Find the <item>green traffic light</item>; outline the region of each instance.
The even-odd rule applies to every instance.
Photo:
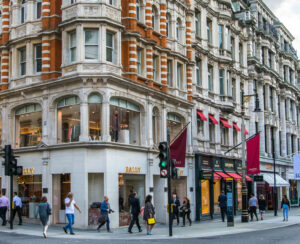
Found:
[[[163,161],[161,164],[162,167],[166,167],[166,163]]]

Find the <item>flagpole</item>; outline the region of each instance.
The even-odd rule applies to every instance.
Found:
[[[187,127],[190,123],[189,121],[184,127],[184,128],[180,130],[180,131],[170,143],[170,147],[174,141],[178,138]]]

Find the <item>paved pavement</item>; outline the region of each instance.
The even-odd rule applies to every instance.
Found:
[[[269,234],[269,231],[264,231],[273,229],[272,232],[277,233],[277,229],[287,227],[293,228],[297,225],[300,225],[300,209],[296,208],[291,210],[289,220],[288,222],[283,222],[280,210],[277,217],[274,217],[272,212],[266,214],[264,221],[255,221],[247,223],[241,223],[239,215],[235,219],[235,227],[227,227],[227,224],[218,220],[208,221],[203,221],[195,223],[190,227],[173,227],[173,239],[180,241],[181,237],[185,239],[189,238],[189,243],[199,238],[202,240],[208,240],[215,239],[222,236],[222,240],[227,235],[237,234],[240,235],[251,236],[251,232],[262,231]],[[153,236],[147,236],[145,230],[141,233],[137,233],[137,229],[134,228],[135,234],[127,234],[127,228],[120,228],[113,230],[113,234],[107,233],[104,228],[100,233],[93,230],[76,230],[76,236],[67,235],[64,233],[61,227],[51,226],[48,231],[48,236],[47,243],[71,243],[83,243],[89,239],[88,243],[94,243],[94,241],[101,240],[101,242],[106,240],[115,241],[115,243],[134,243],[138,240],[143,240],[143,244],[149,241],[158,243],[162,240],[168,241],[168,225],[157,225],[153,230]],[[17,239],[23,240],[26,239],[26,243],[35,243],[36,238],[41,241],[41,227],[38,225],[30,224],[26,224],[22,226],[16,225],[13,231],[6,227],[0,227],[1,237],[4,235],[8,237],[13,235]],[[4,237],[0,239],[0,243],[14,243],[12,242],[5,242]],[[296,232],[300,234],[300,231]],[[181,242],[176,243],[182,243],[182,239]]]

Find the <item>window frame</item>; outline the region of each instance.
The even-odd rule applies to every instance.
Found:
[[[38,20],[42,18],[42,0],[36,0],[35,5],[35,19]],[[40,9],[40,13],[39,11]]]
[[[20,15],[20,24],[24,24],[26,21],[27,15],[26,17],[26,12],[27,8],[26,7],[27,3],[26,0],[22,0],[21,2]]]
[[[196,84],[201,87],[202,85],[201,73],[202,63],[200,58],[197,58],[196,61],[195,68],[196,78],[195,76],[196,80]]]
[[[93,62],[98,61],[99,61],[99,29],[95,28],[85,28],[84,31],[84,60],[87,61]],[[93,31],[97,33],[97,44],[87,44],[86,41],[86,32],[89,31]],[[86,58],[86,47],[97,47],[97,58],[93,59]]]
[[[26,46],[25,46],[23,47],[22,47],[18,49],[19,57],[19,68],[20,66],[19,74],[21,77],[26,76],[26,64],[27,66],[26,59],[27,54],[26,51]],[[24,54],[25,57],[24,58],[22,54]]]
[[[35,44],[34,47],[34,71],[37,75],[38,74],[42,72],[42,45],[40,42],[39,44]],[[37,48],[40,47],[40,57],[37,57]],[[40,63],[40,67],[41,67],[40,71],[38,71],[38,63]]]
[[[76,44],[77,40],[76,31],[72,31],[68,33],[69,41],[69,63],[75,63],[77,60],[77,46]],[[73,48],[72,43],[72,37],[76,38],[75,39],[75,45]],[[74,51],[75,49],[75,57],[73,61],[72,59],[72,51]]]
[[[106,45],[105,43],[106,51],[106,61],[110,63],[115,63],[115,59],[114,55],[115,49],[115,33],[109,30],[106,30]],[[112,43],[111,41],[111,46],[108,46],[108,36],[111,35],[111,37]],[[111,52],[111,60],[108,60],[108,51]]]

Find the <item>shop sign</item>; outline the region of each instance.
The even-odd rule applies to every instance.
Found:
[[[204,160],[203,158],[202,162],[202,166],[208,166],[209,168],[210,164],[209,166],[209,161],[208,160]]]
[[[129,166],[125,167],[125,173],[138,174],[140,173],[141,169],[141,167],[127,167]]]
[[[202,172],[202,179],[205,180],[212,180],[213,178],[213,173],[211,172]]]
[[[220,169],[221,168],[221,164],[220,159],[215,159],[214,162],[214,169]]]
[[[223,168],[225,169],[234,170],[234,161],[232,160],[223,159]]]
[[[242,171],[242,162],[240,161],[235,161],[236,171]]]
[[[23,168],[23,175],[33,175],[34,173],[34,168]]]
[[[263,182],[264,180],[263,175],[254,175],[254,179],[253,177],[254,181],[259,182]]]

